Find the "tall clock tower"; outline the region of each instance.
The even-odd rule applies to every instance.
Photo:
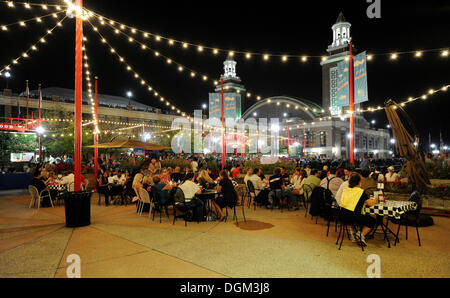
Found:
[[[333,38],[332,44],[328,47],[327,51],[329,55],[326,60],[321,62],[322,70],[322,80],[323,84],[322,105],[329,115],[330,114],[334,116],[342,113],[342,109],[334,106],[334,104],[337,98],[337,64],[342,61],[349,55],[351,32],[351,24],[347,22],[342,11],[338,17],[336,23],[332,26]],[[352,52],[356,53],[355,48]]]

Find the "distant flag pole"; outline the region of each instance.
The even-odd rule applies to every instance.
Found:
[[[29,91],[28,80],[26,80],[26,88],[27,104],[26,108],[27,116],[27,121],[29,118]]]
[[[21,110],[19,109],[21,109],[20,105],[20,101],[19,98],[17,102],[18,104],[18,117],[16,118],[20,119],[21,117]]]

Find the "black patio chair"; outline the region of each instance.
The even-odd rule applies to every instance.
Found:
[[[168,211],[168,205],[167,203],[163,204],[161,201],[160,196],[157,189],[153,186],[151,188],[151,198],[154,205],[153,206],[153,219],[154,221],[155,213],[158,212],[160,213],[160,223],[162,223],[162,211],[164,207],[164,209],[166,214],[169,220],[170,220],[170,217]]]
[[[409,201],[412,202],[416,203],[417,207],[415,210],[409,211],[403,214],[400,220],[396,221],[392,220],[394,223],[398,223],[398,228],[394,245],[395,247],[398,241],[399,243],[399,238],[398,238],[401,226],[404,225],[406,229],[406,240],[408,240],[408,224],[409,222],[413,222],[415,223],[418,242],[420,247],[421,247],[421,242],[419,232],[419,225],[420,213],[422,208],[423,200],[419,192],[416,191],[411,194]]]
[[[312,193],[313,189],[310,185],[304,184],[303,187],[303,191],[305,207],[305,218],[307,217],[310,200],[310,196]]]
[[[341,250],[343,242],[344,239],[346,235],[345,236],[346,233],[348,238],[350,241],[350,233],[348,229],[349,225],[353,230],[362,232],[362,229],[356,221],[356,219],[350,219],[344,216],[343,215],[344,210],[343,208],[339,208],[337,212],[338,216],[338,222],[340,223],[340,227],[338,237],[336,242],[336,246],[338,244],[340,239],[339,251],[340,250]],[[363,252],[364,252],[364,244],[363,244],[361,239],[360,238],[359,244]]]

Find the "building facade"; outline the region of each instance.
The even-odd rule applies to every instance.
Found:
[[[333,40],[327,51],[329,55],[321,64],[322,70],[322,106],[313,101],[287,96],[270,97],[260,101],[251,107],[244,113],[243,118],[279,118],[282,129],[280,130],[281,142],[287,150],[282,153],[294,156],[312,156],[324,158],[339,158],[348,159],[350,155],[350,139],[349,135],[350,129],[349,116],[343,113],[342,108],[337,108],[334,104],[336,98],[337,64],[345,59],[349,54],[349,48],[351,36],[351,24],[345,20],[344,13],[340,13],[336,23],[332,26]],[[378,158],[387,158],[392,156],[393,149],[390,140],[390,132],[385,129],[374,129],[362,114],[355,114],[355,157],[360,158],[367,156]],[[355,105],[355,110],[359,109],[360,105]]]

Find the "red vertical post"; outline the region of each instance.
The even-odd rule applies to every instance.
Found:
[[[76,0],[76,4],[80,9],[79,13],[77,13],[76,20],[76,29],[75,52],[75,128],[74,151],[74,191],[81,191],[81,165],[82,159],[81,150],[82,138],[82,84],[83,62],[82,52],[83,42],[83,22],[81,14],[81,11],[83,4],[82,0]]]
[[[42,93],[41,86],[39,83],[39,96],[38,113],[39,118],[38,123],[38,127],[42,126],[41,125],[41,113],[42,97]],[[39,132],[38,134],[38,138],[39,138],[38,142],[39,150],[39,164],[42,160],[41,149],[41,137]]]
[[[97,192],[97,182],[96,184],[98,177],[98,148],[94,148],[94,173],[95,177],[94,188],[95,192]],[[98,103],[98,77],[95,77],[95,118],[98,122],[98,109],[97,111]],[[98,135],[96,130],[97,126],[95,124],[94,127],[94,145],[98,145]]]
[[[289,125],[287,128],[288,142],[288,157],[290,157],[290,134]]]
[[[355,126],[354,119],[355,121],[354,108],[354,77],[353,60],[353,56],[352,41],[350,41],[350,55],[349,59],[350,77],[349,83],[350,93],[350,136],[351,134],[350,143],[350,160],[351,164],[355,165]]]
[[[224,87],[223,74],[221,77],[221,107],[222,127],[222,170],[224,170],[225,166],[225,157],[227,152],[226,152],[225,133],[225,128],[224,109]]]
[[[27,105],[26,109],[27,111],[27,124],[28,126],[29,112],[29,91],[28,80],[26,80],[26,85]]]

